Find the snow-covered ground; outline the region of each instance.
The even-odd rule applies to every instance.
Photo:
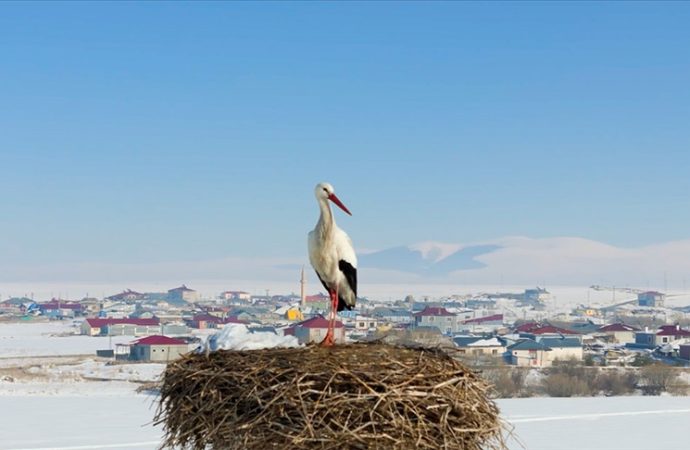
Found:
[[[527,449],[532,450],[609,450],[613,449],[640,450],[660,449],[669,450],[684,450],[688,448],[687,428],[690,423],[690,399],[681,397],[597,397],[572,399],[554,398],[511,399],[498,401],[504,416],[514,427],[514,438],[509,441],[511,450]],[[65,450],[100,449],[157,449],[163,432],[151,424],[156,408],[154,397],[130,393],[116,396],[99,395],[66,395],[51,397],[0,396],[3,429],[0,449]]]
[[[67,322],[0,324],[0,450],[18,449],[47,450],[125,449],[156,450],[161,442],[162,430],[152,425],[156,407],[156,397],[134,393],[141,383],[156,380],[164,369],[164,364],[144,364],[112,363],[94,357],[96,349],[107,348],[109,338],[95,338],[71,335],[76,329]],[[606,449],[647,450],[656,449],[679,450],[688,448],[688,426],[690,422],[690,397],[624,397],[504,399],[498,401],[504,419],[515,428],[509,442],[511,450],[602,450]],[[119,337],[128,343],[132,337]]]
[[[40,396],[0,396],[1,427],[0,449],[67,450],[110,449],[129,449],[152,450],[157,449],[160,443],[162,432],[151,424],[156,406],[153,397],[129,392],[115,396],[105,395],[64,395],[52,397]]]
[[[96,350],[113,348],[117,343],[129,343],[135,339],[130,336],[94,337],[79,335],[79,325],[82,319],[74,322],[70,321],[4,323],[0,323],[0,358],[39,356],[74,355],[95,355]]]
[[[506,399],[498,401],[503,417],[514,426],[514,434],[520,442],[515,439],[509,441],[510,449],[519,450],[521,442],[527,450],[650,450],[654,449],[683,450],[689,448],[688,429],[690,422],[690,397],[615,397]]]
[[[41,396],[96,395],[100,397],[110,397],[131,394],[144,383],[156,381],[164,369],[166,364],[156,363],[113,363],[107,360],[96,358],[95,353],[97,349],[106,349],[118,342],[130,342],[134,339],[130,336],[104,337],[81,336],[73,334],[79,330],[69,320],[58,322],[36,322],[6,323],[0,324],[0,397],[13,396]]]

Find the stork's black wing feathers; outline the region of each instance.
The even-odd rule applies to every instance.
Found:
[[[345,276],[349,286],[352,290],[356,298],[357,292],[357,269],[345,260],[339,260],[339,270],[341,270]],[[348,305],[340,294],[338,296],[338,302],[337,311],[339,312],[346,309],[349,310],[353,309],[354,305]],[[326,292],[330,292],[330,288],[326,284],[320,276],[318,272],[316,273],[319,280],[326,290]]]
[[[331,291],[330,290],[329,288],[324,281],[323,281],[318,272],[315,271],[317,275],[317,276],[322,284],[326,290],[327,293]]]
[[[350,288],[354,294],[356,299],[357,293],[357,269],[348,262],[344,260],[339,260],[338,266],[340,271],[344,274]],[[338,305],[337,310],[341,311],[345,309],[351,310],[355,305],[348,305],[339,294]]]

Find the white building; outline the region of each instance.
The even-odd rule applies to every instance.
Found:
[[[181,300],[190,303],[197,302],[200,298],[199,293],[192,289],[186,287],[186,285],[179,286],[180,287],[168,290],[168,300],[173,301],[179,301]]]
[[[538,342],[550,348],[551,350],[548,355],[550,362],[557,361],[572,360],[583,361],[584,352],[582,344],[578,338],[572,337],[560,337],[556,338],[552,337],[544,337],[538,338]]]
[[[355,319],[355,329],[358,331],[364,331],[375,330],[378,325],[378,319],[364,316],[357,316]]]

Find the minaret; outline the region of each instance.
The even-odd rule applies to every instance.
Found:
[[[301,308],[304,309],[306,308],[306,295],[305,291],[306,283],[304,268],[304,266],[303,265],[301,272],[301,278],[300,282],[301,286]]]

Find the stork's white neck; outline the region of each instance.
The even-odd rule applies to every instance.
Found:
[[[335,221],[329,204],[327,199],[319,198],[319,205],[321,212],[319,220],[316,228],[319,232],[321,239],[328,239],[332,235],[332,231],[335,224]]]

